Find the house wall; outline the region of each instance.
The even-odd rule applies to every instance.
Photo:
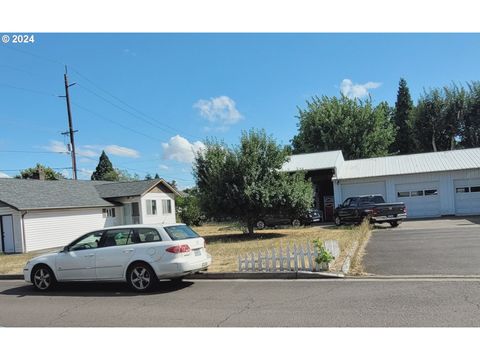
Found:
[[[84,209],[43,210],[28,211],[24,217],[25,234],[26,252],[49,248],[65,246],[83,234],[112,224],[113,219],[105,218],[101,208],[86,208]]]
[[[349,196],[352,196],[352,188],[358,188],[358,196],[366,193],[362,190],[368,188],[373,192],[384,194],[386,202],[394,202],[399,200],[397,197],[397,189],[407,188],[411,187],[413,190],[416,186],[420,190],[421,187],[431,187],[433,184],[438,185],[438,206],[437,213],[430,211],[426,216],[453,215],[456,213],[455,198],[455,188],[454,184],[456,180],[471,179],[480,179],[480,169],[474,169],[472,170],[465,170],[445,172],[405,175],[367,178],[339,180],[333,180],[334,184],[335,202],[337,206]],[[371,186],[373,183],[377,184],[375,189]],[[415,207],[422,208],[422,204],[419,204]],[[416,217],[414,215],[408,217]],[[420,218],[420,211],[418,213]]]
[[[149,192],[141,197],[141,202],[140,211],[142,219],[142,224],[157,224],[174,223],[176,222],[175,211],[175,199],[173,193]],[[157,206],[157,215],[148,215],[146,201],[149,200],[156,200]],[[171,200],[171,204],[172,212],[169,214],[164,214],[162,210],[162,200]]]
[[[20,253],[24,251],[23,246],[23,237],[21,217],[21,212],[14,209],[10,207],[4,203],[0,202],[0,216],[5,215],[12,215],[13,224],[14,244],[15,252]],[[3,252],[3,249],[1,249],[1,241],[0,243],[0,252]]]

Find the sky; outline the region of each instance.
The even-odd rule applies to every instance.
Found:
[[[385,101],[394,106],[399,79],[405,77],[415,102],[425,89],[480,79],[480,34],[60,34],[34,34],[35,43],[0,43],[0,176],[14,176],[22,169],[41,163],[56,169],[71,178],[71,157],[66,151],[67,137],[61,134],[69,128],[64,93],[64,72],[67,65],[71,99],[79,178],[87,180],[97,164],[100,152],[105,149],[114,166],[140,176],[157,173],[168,181],[175,180],[182,189],[194,185],[191,166],[195,151],[201,150],[206,138],[216,138],[236,145],[243,129],[264,129],[282,144],[288,144],[297,131],[297,113],[313,95],[337,96],[342,93],[350,97],[363,98],[370,96],[375,103]]]

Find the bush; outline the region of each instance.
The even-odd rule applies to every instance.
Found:
[[[200,226],[206,218],[201,211],[198,200],[198,198],[194,195],[189,194],[185,196],[176,198],[176,202],[177,216],[179,217],[180,221],[190,226]]]

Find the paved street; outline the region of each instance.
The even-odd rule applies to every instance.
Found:
[[[407,221],[403,223],[397,228],[393,229],[388,226],[379,226],[374,231],[366,249],[366,254],[364,258],[364,266],[367,273],[382,275],[480,275],[480,217],[470,218],[455,218]]]
[[[206,327],[281,326],[316,326],[320,327],[371,326],[480,326],[480,279],[446,280],[325,280],[229,281],[209,280],[186,282],[178,287],[167,283],[155,294],[139,295],[129,292],[122,284],[67,285],[49,294],[40,294],[21,281],[0,281],[0,326],[202,326]]]

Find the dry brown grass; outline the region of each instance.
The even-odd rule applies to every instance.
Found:
[[[23,268],[27,261],[33,257],[37,256],[39,253],[28,253],[24,254],[12,254],[4,255],[0,254],[0,274],[23,274]]]
[[[242,228],[233,224],[219,223],[221,224],[208,224],[193,228],[208,241],[207,250],[212,256],[212,264],[209,268],[209,272],[238,271],[238,256],[274,248],[284,248],[288,245],[312,243],[314,239],[325,240],[338,240],[341,252],[340,256],[331,263],[331,271],[340,271],[344,260],[346,251],[351,248],[356,240],[360,244],[355,256],[352,260],[351,273],[362,273],[361,261],[363,250],[370,236],[370,228],[367,223],[360,226],[344,226],[340,227],[330,226],[318,226],[294,228],[267,229],[256,232],[253,238],[243,233]],[[24,265],[31,258],[37,256],[41,252],[34,252],[25,254],[0,255],[0,274],[21,274]]]
[[[346,250],[350,248],[355,241],[362,242],[369,236],[369,230],[368,226],[343,226],[338,228],[334,226],[318,226],[294,228],[268,229],[260,231],[256,231],[255,236],[252,238],[242,232],[241,228],[232,225],[218,224],[208,224],[194,229],[208,241],[207,250],[212,256],[212,264],[208,270],[212,272],[237,271],[238,267],[238,256],[260,251],[269,250],[280,247],[285,248],[287,245],[312,243],[314,239],[325,240],[338,240],[341,252],[340,256],[332,262],[331,267],[332,271],[340,271],[345,255]]]

